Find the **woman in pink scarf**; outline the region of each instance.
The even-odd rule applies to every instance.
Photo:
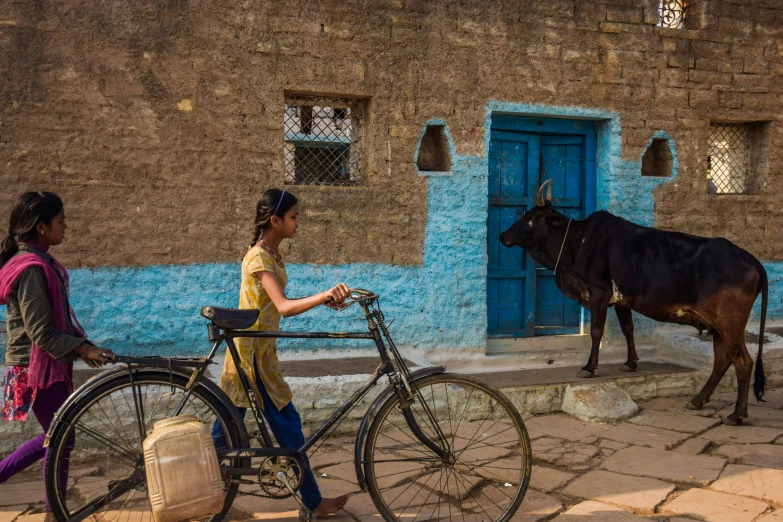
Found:
[[[47,192],[29,192],[19,197],[12,210],[8,232],[0,250],[0,305],[7,305],[8,345],[6,349],[6,376],[4,388],[3,420],[25,421],[32,410],[43,429],[43,433],[22,445],[0,463],[0,484],[45,456],[44,438],[57,410],[72,392],[72,362],[79,357],[91,367],[103,367],[112,351],[98,348],[88,341],[83,329],[76,319],[68,301],[68,274],[64,267],[48,253],[49,247],[62,243],[66,229],[63,203],[57,195]],[[54,520],[47,499],[46,522]]]

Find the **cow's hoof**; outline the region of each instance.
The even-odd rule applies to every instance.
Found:
[[[581,370],[577,375],[578,378],[592,378],[594,374],[593,373],[586,370]]]
[[[686,408],[690,410],[700,410],[701,408],[701,406],[697,406],[693,401],[689,401],[686,405]]]
[[[621,371],[626,372],[632,372],[636,371],[636,368],[633,368],[627,364],[624,364],[620,369]]]
[[[729,426],[737,426],[741,424],[742,424],[742,418],[738,417],[735,417],[733,414],[722,418],[722,423]]]

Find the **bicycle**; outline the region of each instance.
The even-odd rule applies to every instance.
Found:
[[[124,520],[133,516],[142,522],[150,509],[141,445],[154,421],[188,413],[211,425],[217,419],[226,435],[226,447],[216,448],[225,484],[225,502],[221,512],[203,520],[218,522],[224,518],[238,493],[275,498],[295,497],[302,507],[300,519],[315,520],[296,495],[301,470],[308,465],[307,452],[343,420],[348,412],[386,375],[390,383],[367,409],[356,435],[354,463],[360,489],[368,491],[384,521],[448,519],[506,521],[516,512],[528,488],[532,462],[529,436],[520,415],[505,395],[472,376],[446,373],[443,366],[410,371],[390,335],[377,294],[354,288],[343,306],[361,305],[368,327],[368,332],[280,332],[246,330],[256,322],[259,311],[204,307],[200,314],[208,320],[208,336],[213,345],[208,355],[200,359],[116,356],[114,361],[123,365],[95,376],[71,396],[58,413],[47,435],[49,454],[46,469],[46,490],[57,520],[78,522],[92,516],[96,520]],[[300,449],[275,447],[259,405],[260,393],[240,363],[234,339],[242,337],[373,339],[380,355],[380,363],[374,373],[316,430]],[[215,383],[204,375],[224,341],[235,362],[257,426],[249,433],[234,404]],[[74,465],[84,466],[75,486],[68,489],[66,475]],[[241,486],[255,487],[257,492],[240,491]],[[250,445],[253,438],[260,446]]]

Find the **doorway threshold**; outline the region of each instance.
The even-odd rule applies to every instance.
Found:
[[[518,353],[533,353],[539,355],[553,355],[565,353],[589,353],[591,346],[591,337],[587,334],[578,334],[574,335],[554,335],[520,338],[492,338],[487,340],[486,354],[490,355]]]

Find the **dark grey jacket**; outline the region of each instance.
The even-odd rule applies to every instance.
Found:
[[[9,297],[7,308],[7,324],[8,342],[6,352],[6,365],[29,365],[32,341],[60,361],[68,362],[78,358],[73,350],[87,340],[74,335],[77,330],[72,323],[70,314],[66,313],[67,317],[65,333],[58,331],[53,324],[52,311],[47,292],[47,281],[43,269],[39,267],[29,267],[15,281],[13,291]],[[34,253],[48,263],[52,263],[52,256],[26,244],[20,244],[20,251],[17,255],[24,253]],[[67,290],[62,288],[63,310],[70,311]]]

